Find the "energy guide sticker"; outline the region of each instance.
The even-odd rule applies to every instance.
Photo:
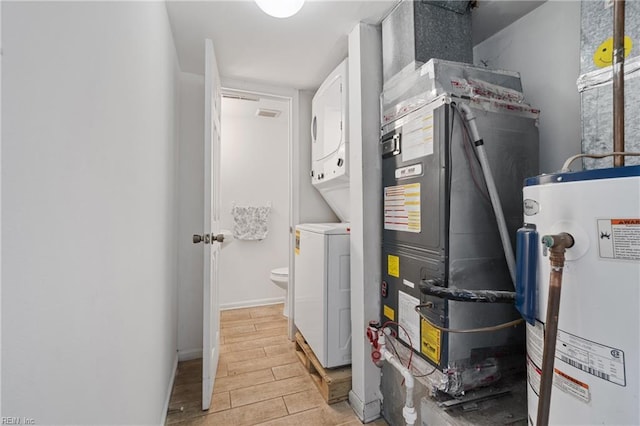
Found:
[[[640,260],[640,219],[630,219],[597,219],[599,250],[599,256],[606,259],[625,260]]]
[[[392,186],[384,188],[384,229],[406,232],[419,233],[421,232],[420,212],[421,208],[420,187],[420,183],[414,183],[405,185]]]

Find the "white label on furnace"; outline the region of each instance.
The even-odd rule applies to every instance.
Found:
[[[384,230],[390,230],[417,233],[421,233],[420,210],[420,183],[394,186],[384,188]]]
[[[601,258],[605,258],[621,260],[640,260],[640,219],[597,219],[598,230],[599,254]]]
[[[410,178],[408,177],[418,176],[422,175],[422,164],[418,163],[410,166],[399,168],[395,170],[395,178],[397,179]]]
[[[403,280],[403,284],[411,288],[415,288],[415,284],[412,282],[408,280],[404,279]]]
[[[409,340],[399,326],[398,337],[400,338],[419,352],[421,343],[420,338],[420,319],[419,314],[415,311],[415,307],[421,302],[416,298],[404,292],[400,291],[398,293],[398,323],[405,329],[409,336]]]
[[[402,140],[401,138],[402,161],[405,162],[418,158],[433,154],[434,150],[433,132],[433,110],[429,109],[424,114],[416,117],[402,126]]]
[[[557,358],[578,369],[605,380],[626,387],[624,351],[599,344],[560,330],[558,331],[556,350],[556,358]]]

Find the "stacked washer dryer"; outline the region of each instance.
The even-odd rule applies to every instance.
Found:
[[[318,90],[312,101],[312,166],[311,175],[312,183],[343,223],[321,223],[301,224],[296,226],[295,269],[295,288],[294,305],[295,325],[302,334],[322,365],[327,368],[350,364],[351,360],[350,287],[349,188],[348,127],[347,123],[348,105],[347,77],[348,66],[346,58],[327,78]]]

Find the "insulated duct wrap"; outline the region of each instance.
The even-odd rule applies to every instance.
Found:
[[[471,32],[471,14],[468,1],[445,2],[441,1],[402,1],[394,11],[382,21],[383,69],[383,78],[385,89],[388,83],[401,78],[405,72],[411,72],[424,63],[433,58],[461,62],[472,63],[473,59]]]

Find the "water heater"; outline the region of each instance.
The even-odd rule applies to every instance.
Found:
[[[347,119],[348,109],[348,92],[347,88],[348,72],[348,64],[346,59],[332,71],[317,91],[312,100],[312,123],[311,127],[312,147],[312,163],[311,178],[313,184],[342,222],[349,222],[350,212],[349,184],[348,131]]]
[[[576,244],[567,250],[562,282],[558,329],[550,407],[549,424],[640,424],[640,332],[640,311],[638,307],[640,299],[640,166],[634,166],[545,175],[527,179],[523,190],[525,227],[540,238],[531,256],[538,259],[534,266],[536,287],[535,298],[538,307],[528,319],[527,330],[528,408],[530,425],[536,425],[550,267],[548,255],[539,242],[541,236],[566,232],[573,236]]]

